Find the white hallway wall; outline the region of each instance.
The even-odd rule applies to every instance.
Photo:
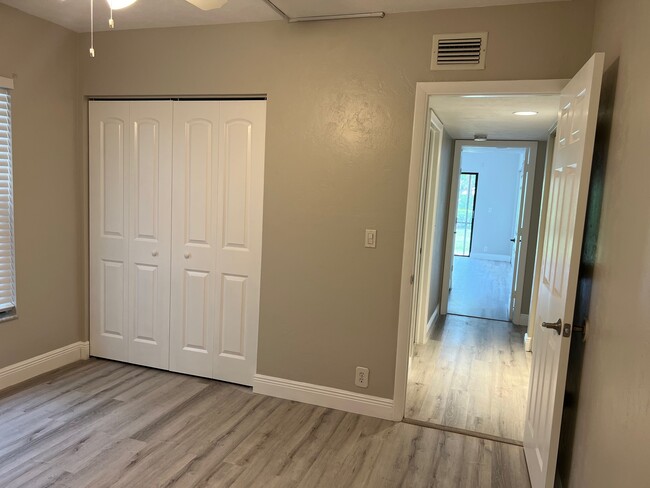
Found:
[[[512,244],[510,240],[513,236],[516,208],[518,202],[519,178],[519,173],[524,152],[522,149],[480,148],[467,148],[462,150],[461,159],[461,171],[466,172],[472,172],[479,173],[473,239],[471,256],[483,254],[505,256],[510,256],[512,251]]]

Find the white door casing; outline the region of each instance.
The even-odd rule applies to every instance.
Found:
[[[419,277],[419,285],[417,291],[417,314],[415,318],[415,332],[414,343],[421,344],[426,342],[427,327],[429,319],[428,315],[432,275],[433,253],[433,244],[436,233],[440,230],[435,228],[438,210],[438,200],[441,151],[442,147],[443,127],[442,123],[436,116],[434,111],[430,108],[429,115],[429,125],[427,138],[426,159],[424,163],[427,173],[427,178],[422,181],[426,186],[425,193],[421,249],[419,266],[422,270]]]
[[[562,91],[557,132],[557,138],[551,176],[541,269],[537,273],[539,287],[535,317],[531,317],[536,327],[527,412],[525,418],[524,447],[532,488],[551,488],[554,484],[570,343],[570,338],[551,329],[541,327],[542,322],[552,323],[557,321],[570,332],[573,319],[595,134],[604,60],[604,54],[596,53]]]
[[[454,152],[453,167],[451,177],[451,181],[446,239],[444,251],[444,259],[440,311],[441,315],[447,315],[448,302],[453,282],[454,245],[458,203],[458,199],[459,183],[461,171],[461,157],[463,141],[455,141]]]
[[[522,143],[526,148],[526,154],[524,159],[520,184],[519,197],[517,204],[514,242],[513,277],[511,295],[510,320],[516,324],[525,325],[522,319],[523,291],[527,256],[528,252],[533,196],[533,190],[535,183],[537,146],[537,141],[536,142]]]
[[[266,104],[254,101],[221,102],[219,127],[220,133],[217,205],[218,223],[216,256],[217,260],[216,279],[216,322],[214,346],[213,378],[241,384],[251,385],[256,369],[261,267],[265,134]]]
[[[129,303],[129,362],[168,370],[169,364],[169,307],[170,285],[171,231],[172,152],[172,101],[139,101],[130,103],[130,192]]]
[[[219,117],[221,104],[217,102],[190,101],[186,102],[175,102],[173,106],[173,207],[172,212],[171,305],[170,370],[205,377],[212,377],[216,312],[214,302],[216,295],[217,223],[218,167],[219,151]]]
[[[129,156],[130,158],[129,102],[91,102],[89,106],[89,188],[91,197],[89,210],[90,254],[90,355],[128,361],[129,328],[128,324],[129,280],[128,274],[129,262]]]

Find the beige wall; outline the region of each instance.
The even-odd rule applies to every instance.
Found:
[[[591,297],[589,338],[585,346],[569,485],[578,488],[638,487],[647,485],[650,478],[650,464],[647,460],[650,443],[650,282],[650,193],[647,188],[650,177],[648,128],[650,124],[650,96],[648,90],[650,47],[650,3],[645,0],[602,0],[598,2],[593,49],[606,52],[605,90],[614,89],[613,111],[609,106],[601,113],[600,138],[609,136],[609,149],[606,155],[603,199]]]
[[[415,84],[418,80],[567,78],[574,74],[589,56],[592,31],[592,0],[575,0],[571,2],[391,15],[382,20],[343,21],[288,25],[284,22],[113,32],[96,35],[96,59],[88,58],[88,36],[80,36],[78,48],[81,95],[227,94],[268,93],[264,239],[258,372],[265,374],[354,391],[354,368],[359,365],[370,368],[369,389],[357,391],[388,398],[393,394],[401,264]],[[437,32],[455,32],[489,30],[489,50],[486,71],[432,73],[429,69],[432,35]],[[364,228],[378,229],[378,248],[373,250],[363,248]]]
[[[16,74],[15,89],[12,94],[17,296],[19,319],[0,324],[0,368],[80,340],[82,336],[81,308],[82,304],[81,191],[83,185],[76,152],[78,139],[75,125],[76,81],[75,33],[0,4],[0,75],[8,78]]]
[[[437,212],[432,245],[431,280],[428,307],[428,312],[427,319],[430,319],[436,308],[440,305],[441,299],[442,285],[448,220],[452,173],[453,172],[454,140],[444,131],[441,148],[441,154],[439,178],[440,179],[437,197]]]

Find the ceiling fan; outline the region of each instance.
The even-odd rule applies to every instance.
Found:
[[[223,7],[229,0],[184,0],[189,3],[205,11],[217,9]],[[133,4],[137,0],[107,0],[110,7],[114,10],[122,9],[129,6]]]

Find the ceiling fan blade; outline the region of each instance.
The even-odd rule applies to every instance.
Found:
[[[189,3],[203,10],[211,10],[220,8],[224,6],[229,0],[185,0]]]

